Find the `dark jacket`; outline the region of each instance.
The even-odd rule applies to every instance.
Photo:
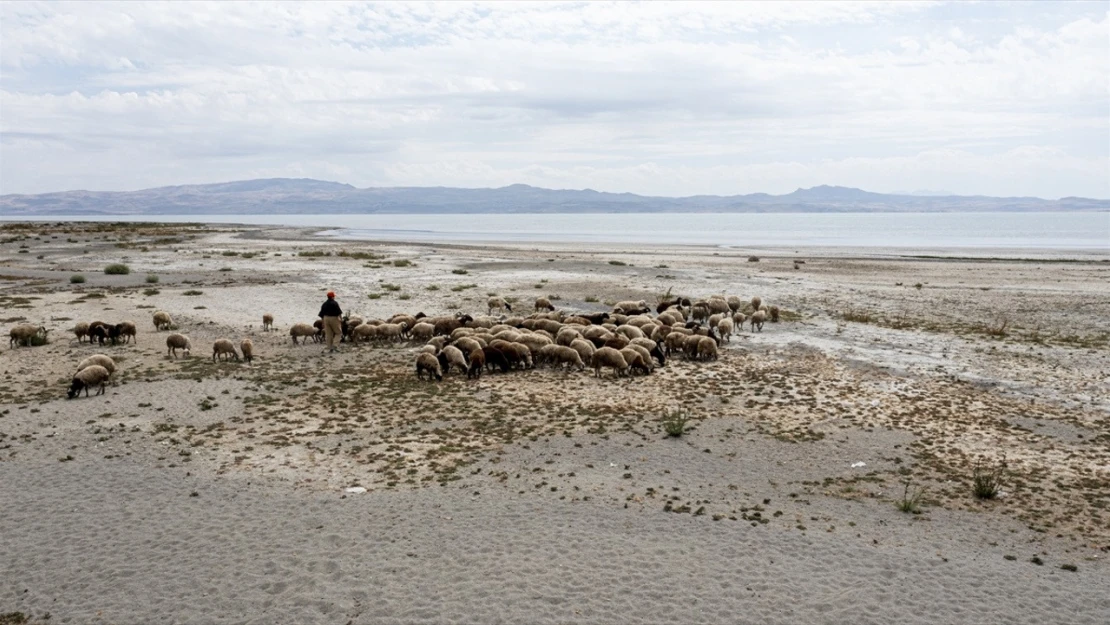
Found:
[[[342,312],[338,303],[335,299],[329,298],[323,303],[318,317],[334,316],[338,317],[342,316]]]

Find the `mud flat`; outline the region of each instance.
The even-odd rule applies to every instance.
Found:
[[[742,249],[576,245],[426,245],[334,240],[303,230],[213,224],[7,224],[0,228],[1,327],[30,322],[50,329],[46,345],[0,350],[0,622],[99,623],[721,622],[1106,623],[1110,617],[1110,293],[1110,254],[1044,256],[1013,249],[998,257],[865,249]],[[489,293],[509,297],[522,315],[541,294],[562,310],[599,311],[625,298],[653,302],[662,294],[759,296],[783,310],[783,321],[732,337],[714,363],[675,358],[647,377],[595,379],[592,371],[527,370],[418,383],[411,367],[418,344],[344,346],[338,355],[324,355],[319,345],[294,346],[287,333],[292,323],[312,321],[329,288],[347,311],[374,319],[398,313],[485,313]],[[76,362],[97,351],[114,356],[121,368],[105,396],[64,399]],[[136,343],[99,347],[79,342],[68,331],[77,321],[137,322]],[[192,358],[171,359],[151,320],[153,310],[166,310],[193,345]],[[255,364],[212,362],[212,341],[248,337],[255,344]],[[975,470],[1002,476],[998,498],[981,501],[972,494]],[[661,422],[679,408],[690,418],[684,436],[668,438]],[[275,315],[275,332],[262,332],[262,313]],[[127,264],[130,274],[104,274],[111,263]]]

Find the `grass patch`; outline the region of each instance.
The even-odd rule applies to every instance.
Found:
[[[978,459],[973,470],[973,494],[977,499],[986,500],[990,500],[996,498],[1001,488],[1005,465],[1002,462],[996,465],[983,467],[982,459]]]
[[[145,279],[145,283],[152,284],[158,283],[160,279],[158,275],[154,274],[148,274]]]
[[[74,284],[81,284],[86,282],[86,277],[81,274],[75,274],[70,276],[70,282]]]
[[[428,291],[438,291],[440,287],[437,285],[430,285],[426,287],[427,292]]]
[[[228,256],[230,257],[239,256],[240,253],[236,251],[226,250],[222,252],[222,256]]]
[[[389,292],[395,292],[401,290],[401,286],[394,284],[390,283],[381,284],[383,289]]]
[[[151,296],[156,295],[160,293],[160,290],[155,288],[149,288],[142,291],[143,295],[147,296]]]
[[[341,257],[366,260],[379,260],[385,257],[374,253],[357,251],[352,252],[345,250],[343,250],[337,253],[337,256]]]
[[[468,270],[459,268],[460,269],[454,269],[453,268],[452,273],[458,275],[466,275],[469,273]]]
[[[451,291],[455,292],[459,292],[470,289],[477,288],[478,284],[465,284],[463,285],[458,285],[451,287]]]
[[[198,296],[203,295],[203,291],[197,290],[188,290],[182,293],[182,295],[187,296]]]
[[[609,260],[608,263],[609,265],[618,266],[627,266],[628,264],[622,261],[616,260]]]
[[[862,323],[872,323],[876,321],[876,316],[869,311],[860,309],[848,309],[848,310],[840,314],[840,318],[847,321]]]
[[[218,271],[223,272],[231,272],[233,269],[230,267],[223,267],[218,270]]]
[[[595,303],[599,301],[598,297],[592,296],[587,296],[584,298],[584,302],[591,303]]]
[[[400,300],[407,300],[411,299],[411,295],[407,294],[402,294],[398,296],[399,301]]]
[[[331,251],[326,252],[322,250],[310,250],[308,251],[297,252],[297,256],[304,257],[311,257],[313,258],[318,257],[331,256]]]
[[[391,262],[394,267],[408,267],[415,266],[414,263],[407,259],[396,259]]]
[[[367,295],[368,299],[375,300],[379,299],[384,295],[381,293],[370,293]]]
[[[105,274],[114,275],[125,275],[129,274],[131,270],[126,264],[118,263],[114,263],[106,266],[103,270]]]
[[[902,496],[897,502],[897,509],[902,512],[916,514],[920,513],[920,504],[924,493],[924,489],[920,487],[913,487],[910,480],[904,481],[904,491]]]
[[[680,437],[685,433],[687,423],[689,419],[685,410],[681,408],[677,408],[672,412],[667,413],[661,422],[665,433],[670,437]]]

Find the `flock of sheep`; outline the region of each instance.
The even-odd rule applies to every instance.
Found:
[[[397,314],[387,320],[347,316],[342,319],[342,340],[351,343],[423,341],[415,362],[416,377],[440,380],[454,369],[470,378],[480,377],[484,371],[526,369],[542,366],[567,367],[579,370],[591,367],[599,378],[604,369],[612,369],[617,377],[637,373],[647,375],[675,354],[694,361],[716,360],[721,342],[726,342],[747,323],[752,331],[761,331],[765,322],[780,320],[777,306],[765,307],[758,296],[746,302],[735,296],[715,296],[691,302],[688,298],[669,298],[657,305],[654,316],[646,300],[618,302],[610,312],[576,314],[557,311],[547,298],[537,298],[532,314],[510,318],[511,304],[498,296],[489,297],[487,315],[475,317],[467,314],[437,317]],[[71,382],[69,398],[96,386],[100,395],[116,368],[113,358],[99,353],[82,361]],[[72,329],[79,342],[113,343],[137,341],[136,323],[128,320],[115,324],[96,321],[78,324]],[[232,340],[221,338],[213,342],[212,358],[252,362],[255,348],[250,338],[241,339],[238,350]],[[310,338],[317,342],[324,340],[321,320],[313,324],[297,323],[288,330],[294,345],[302,345]],[[34,336],[46,337],[46,328],[23,324],[10,329],[11,345],[29,345]],[[191,355],[191,340],[183,334],[173,333],[166,337],[167,355],[175,359],[179,350],[186,356]],[[171,330],[174,322],[167,311],[155,311],[152,320],[156,330]],[[273,330],[273,315],[264,314],[263,331]]]

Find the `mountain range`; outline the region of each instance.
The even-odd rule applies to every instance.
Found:
[[[1030,197],[1004,197],[873,193],[850,187],[818,186],[781,195],[758,193],[732,196],[700,195],[684,197],[658,197],[584,190],[553,190],[521,184],[483,189],[441,187],[376,187],[360,189],[347,184],[310,179],[278,178],[164,187],[124,192],[69,191],[32,195],[0,194],[0,216],[76,215],[334,214],[355,213],[532,213],[755,212],[983,212],[1006,211],[1109,211],[1110,200],[1069,197],[1053,200]]]

